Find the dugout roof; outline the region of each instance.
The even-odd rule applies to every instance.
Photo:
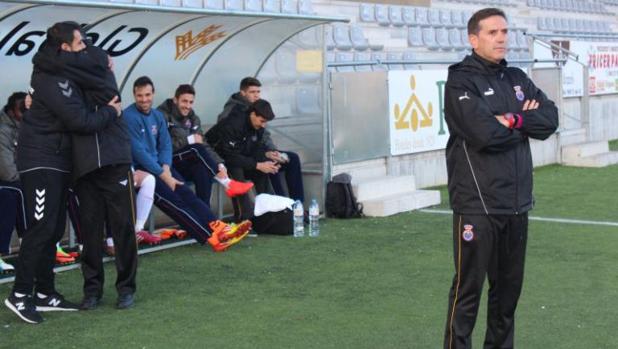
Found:
[[[85,25],[87,34],[94,44],[107,50],[114,58],[116,75],[125,105],[133,101],[131,90],[133,80],[142,75],[149,75],[155,83],[157,100],[171,96],[179,83],[192,83],[200,95],[195,104],[196,110],[220,110],[228,96],[238,89],[239,80],[245,76],[257,76],[264,64],[276,49],[297,33],[314,26],[335,21],[346,21],[341,18],[294,14],[285,14],[142,5],[103,1],[49,1],[29,0],[23,1],[5,0],[0,2],[0,51],[3,86],[0,97],[4,101],[11,92],[19,90],[25,91],[28,86],[32,67],[31,60],[39,45],[44,40],[46,28],[58,21],[73,20]]]

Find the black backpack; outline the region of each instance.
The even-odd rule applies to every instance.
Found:
[[[345,172],[335,176],[327,185],[326,196],[326,213],[328,217],[339,218],[355,218],[362,217],[363,205],[357,202],[352,189],[351,180],[351,176]]]

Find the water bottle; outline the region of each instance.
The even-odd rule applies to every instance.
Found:
[[[315,237],[319,236],[319,206],[317,202],[317,200],[313,199],[310,206],[309,211],[309,223],[310,227],[309,236],[311,237]]]
[[[298,199],[293,206],[293,229],[294,237],[304,237],[304,208],[302,203]]]

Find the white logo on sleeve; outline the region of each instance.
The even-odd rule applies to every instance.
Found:
[[[461,101],[467,99],[469,100],[471,98],[467,95],[467,91],[463,93],[465,94],[461,96],[459,96],[459,101]]]
[[[489,96],[489,95],[493,95],[494,94],[494,90],[492,88],[488,88],[488,90],[484,92],[484,95]]]

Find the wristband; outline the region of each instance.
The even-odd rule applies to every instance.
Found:
[[[513,128],[518,129],[520,129],[522,127],[523,123],[523,116],[520,114],[515,114],[515,116],[516,120],[515,120]]]

